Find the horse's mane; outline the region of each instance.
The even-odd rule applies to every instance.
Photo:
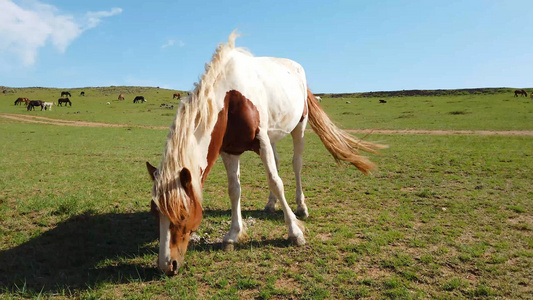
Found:
[[[235,48],[235,39],[239,36],[235,31],[230,34],[227,44],[219,43],[210,63],[205,64],[205,71],[191,94],[180,102],[175,118],[170,128],[162,161],[156,176],[152,197],[162,213],[168,216],[170,220],[174,222],[183,216],[187,216],[189,211],[189,204],[185,196],[178,177],[180,170],[185,167],[191,172],[193,191],[197,200],[202,202],[201,184],[199,180],[201,171],[198,165],[199,160],[196,149],[192,148],[195,142],[205,134],[209,134],[217,120],[217,114],[215,102],[214,86],[218,80],[224,78],[224,66],[231,51],[236,49],[240,52],[248,53],[244,50]]]

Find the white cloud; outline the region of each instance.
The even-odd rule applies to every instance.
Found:
[[[175,41],[171,39],[167,41],[168,42],[164,44],[160,47],[163,48],[169,47],[174,45]]]
[[[95,27],[100,23],[102,18],[109,17],[122,13],[122,9],[120,8],[113,8],[109,11],[91,12],[87,12],[86,16],[88,23],[86,26],[86,29],[94,28]]]
[[[173,46],[176,44],[176,41],[172,39],[169,39],[166,43],[161,46],[161,48],[164,48],[162,49]],[[177,45],[180,47],[182,47],[186,44],[183,41],[179,40],[178,42],[177,40]]]
[[[59,52],[64,53],[69,45],[86,30],[96,27],[100,23],[102,18],[109,17],[121,13],[122,9],[118,8],[114,8],[109,11],[93,12],[87,12],[85,16],[78,21],[71,15],[61,13],[56,7],[36,1],[24,1],[25,7],[18,5],[11,0],[0,0],[0,54],[7,52],[19,58],[26,67],[34,64],[40,48],[44,47],[49,43],[56,48]]]

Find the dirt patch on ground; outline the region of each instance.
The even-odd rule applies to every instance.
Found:
[[[414,134],[433,135],[495,135],[518,136],[533,136],[533,131],[528,130],[520,131],[516,130],[510,131],[469,130],[394,130],[348,129],[343,129],[349,133],[372,134],[397,134],[410,135]],[[91,127],[110,127],[133,128],[162,129],[167,130],[169,126],[143,126],[139,125],[117,124],[102,123],[98,122],[78,121],[55,119],[45,117],[16,114],[0,113],[0,117],[21,122],[45,124],[64,126]]]

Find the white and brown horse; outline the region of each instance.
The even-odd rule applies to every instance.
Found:
[[[119,94],[118,99],[119,100],[124,100],[125,99],[123,94]]]
[[[160,269],[168,275],[176,274],[183,261],[191,233],[198,229],[202,218],[202,187],[218,156],[222,156],[227,172],[229,196],[231,200],[232,214],[231,228],[223,239],[224,247],[229,250],[246,234],[241,215],[240,157],[244,151],[253,151],[260,155],[265,168],[271,193],[266,209],[274,210],[276,199],[280,201],[288,231],[288,239],[297,245],[305,244],[303,225],[292,211],[285,198],[283,183],[277,172],[278,161],[275,144],[288,134],[292,134],[294,150],[293,161],[296,183],[297,214],[303,217],[308,216],[300,179],[304,146],[304,132],[308,121],[335,159],[350,162],[366,174],[375,167],[366,157],[359,154],[360,150],[373,152],[386,146],[362,141],[337,128],[318,104],[314,96],[308,89],[304,69],[292,60],[267,57],[254,57],[248,52],[234,45],[236,32],[230,35],[228,44],[220,44],[191,96],[181,102],[167,138],[165,153],[158,169],[147,163],[149,173],[154,183],[152,191],[152,212],[159,218],[160,244],[158,263]]]

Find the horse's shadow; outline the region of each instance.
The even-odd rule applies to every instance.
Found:
[[[128,259],[158,252],[153,243],[157,238],[157,225],[154,219],[148,212],[120,214],[96,214],[89,212],[73,217],[59,224],[54,228],[18,246],[0,252],[0,290],[7,290],[15,292],[25,291],[30,293],[51,292],[55,293],[71,289],[84,289],[93,287],[101,282],[110,282],[119,283],[134,280],[150,281],[159,278],[160,274],[154,265],[148,268],[128,261]]]
[[[60,293],[69,290],[77,290],[90,289],[102,283],[127,283],[133,281],[150,281],[160,279],[162,275],[155,265],[155,260],[147,267],[146,262],[139,262],[138,258],[147,255],[157,255],[158,224],[149,212],[97,214],[90,212],[86,212],[59,223],[56,227],[16,247],[6,250],[0,251],[0,290],[16,292],[39,293],[43,292]],[[243,215],[264,219],[283,219],[283,215],[278,213],[268,214],[258,210],[243,211]],[[219,243],[210,243],[202,242],[191,246],[191,251],[219,251],[223,246]],[[277,247],[285,247],[289,245],[287,241],[282,239],[269,240],[253,246],[258,247],[270,245]],[[231,214],[231,210],[206,210],[203,217],[214,217]],[[240,246],[246,248],[250,241]]]

